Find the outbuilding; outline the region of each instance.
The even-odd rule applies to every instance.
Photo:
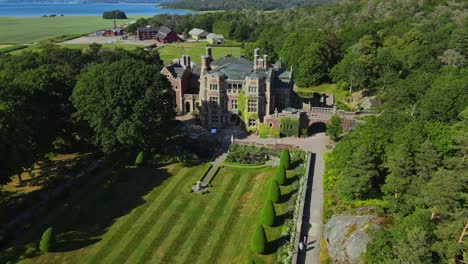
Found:
[[[206,39],[208,34],[209,34],[208,32],[202,29],[196,28],[194,28],[188,32],[190,36],[192,39],[199,40]]]
[[[211,33],[207,35],[207,41],[212,44],[222,44],[224,43],[224,39],[223,35],[213,34],[215,33]]]

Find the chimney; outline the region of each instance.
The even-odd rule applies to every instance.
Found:
[[[210,57],[208,56],[202,56],[201,59],[202,57],[201,68],[201,74],[203,74],[205,70],[207,70],[209,67],[210,61]]]
[[[254,51],[254,56],[258,56],[257,57],[259,56],[259,51],[260,49],[259,48],[255,48]]]
[[[264,54],[263,58],[264,56],[263,63],[263,69],[266,70],[267,69],[268,61],[268,56],[269,55],[265,54]]]
[[[186,58],[186,68],[190,68],[191,66],[191,59],[190,55],[187,55]]]
[[[254,70],[257,70],[259,67],[259,50],[261,49],[257,48],[255,49],[254,50]]]
[[[186,55],[183,55],[182,57],[182,61],[181,65],[184,67],[186,67],[186,63],[187,59],[186,61]]]
[[[207,46],[206,49],[206,56],[210,57],[211,59],[212,55],[212,47],[211,46]]]

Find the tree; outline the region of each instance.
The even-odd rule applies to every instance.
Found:
[[[283,149],[280,156],[280,167],[282,167],[287,170],[288,169],[290,168],[290,154],[288,149]]]
[[[333,67],[331,74],[336,82],[343,82],[348,84],[350,92],[362,88],[367,88],[373,78],[374,74],[374,59],[373,55],[362,54],[360,53],[351,52],[346,54],[342,61]]]
[[[143,165],[144,159],[144,154],[143,152],[139,152],[136,158],[135,162],[135,166],[139,166]]]
[[[39,249],[43,252],[45,253],[50,252],[54,249],[55,241],[55,237],[52,226],[51,228],[50,226],[43,234],[40,241]]]
[[[318,85],[328,79],[329,68],[328,67],[328,63],[329,56],[326,49],[322,43],[313,43],[301,50],[301,55],[296,73],[296,81],[299,86],[303,87],[307,87],[315,85]]]
[[[94,132],[94,139],[104,152],[109,153],[121,147],[136,149],[151,150],[151,148],[163,143],[170,132],[175,114],[171,105],[171,86],[165,77],[159,73],[160,69],[156,66],[132,59],[124,59],[110,64],[92,65],[81,75],[72,95],[72,101],[77,110],[77,116],[82,120],[87,121]]]
[[[277,181],[280,185],[285,185],[286,179],[286,174],[285,169],[282,165],[278,166],[275,173],[275,177]]]
[[[127,19],[127,17],[124,11],[118,10],[113,10],[111,11],[107,11],[103,12],[102,18],[105,19]]]
[[[330,124],[327,124],[326,129],[326,135],[327,135],[334,141],[338,141],[339,137],[340,136],[342,132],[341,121],[340,117],[336,115],[333,115],[330,120]]]
[[[251,248],[253,252],[258,254],[262,254],[265,252],[267,239],[266,236],[264,229],[262,225],[258,225],[254,232],[254,233],[251,240]]]
[[[281,194],[280,188],[276,179],[273,179],[270,185],[269,190],[269,200],[270,200],[275,203],[279,201]]]
[[[275,209],[273,204],[272,201],[268,200],[263,209],[261,213],[262,224],[270,227],[274,225],[275,224],[276,216]]]

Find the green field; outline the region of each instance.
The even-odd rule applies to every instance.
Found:
[[[113,20],[106,20],[96,16],[69,16],[71,17],[23,18],[0,17],[0,43],[33,43],[63,35],[78,34],[83,34],[106,28],[113,27]],[[115,20],[120,25],[138,18],[131,18],[133,19],[121,20]]]
[[[206,42],[200,42],[198,43],[188,43],[174,44],[166,45],[158,49],[161,57],[165,64],[166,64],[174,59],[181,58],[182,55],[190,55],[192,61],[200,65],[201,61],[201,56],[206,54]],[[217,47],[213,46],[212,53],[214,59],[230,54],[236,57],[240,56],[241,52],[241,47]]]
[[[201,56],[205,54],[206,43],[201,42],[199,43],[188,43],[172,44],[166,45],[158,49],[161,57],[165,65],[169,64],[173,60],[179,58],[183,55],[191,55],[192,61],[199,65],[201,62]],[[239,56],[241,53],[241,47],[213,47],[212,51],[214,59],[230,54],[234,56]],[[124,44],[120,44],[102,44],[103,47],[108,48],[115,48],[117,47],[130,50],[139,47],[143,47],[143,45]],[[40,51],[42,45],[32,45],[24,49],[11,52],[9,53],[13,54],[17,54],[26,51]],[[60,46],[73,49],[87,49],[89,46],[89,44],[61,44]]]
[[[245,263],[250,255],[250,241],[253,230],[259,222],[259,213],[265,202],[268,182],[272,176],[272,168],[255,169],[233,168],[222,168],[214,180],[210,193],[202,195],[189,193],[190,186],[199,179],[207,165],[200,165],[193,167],[184,167],[180,164],[174,164],[156,169],[143,168],[127,169],[117,177],[104,172],[93,176],[89,181],[64,200],[51,205],[47,217],[38,219],[31,230],[27,232],[8,250],[0,252],[0,262],[4,263],[9,260],[15,262],[22,259],[24,263]],[[50,225],[56,230],[58,243],[55,252],[39,255],[30,249],[29,258],[25,258],[25,247],[34,248],[43,231]],[[281,226],[266,229],[268,240],[268,255],[254,257],[258,262],[275,263],[277,242],[281,232]],[[292,186],[282,186],[282,193],[285,197],[282,204],[275,205],[278,215],[284,215]],[[293,171],[289,171],[288,176],[292,177]]]

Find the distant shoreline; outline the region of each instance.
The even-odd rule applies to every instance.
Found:
[[[0,17],[31,18],[54,15],[58,17],[64,16],[68,17],[81,16],[101,16],[103,12],[111,10],[121,10],[125,12],[128,17],[141,16],[152,16],[160,14],[175,14],[182,15],[190,13],[195,13],[196,11],[191,10],[166,8],[159,6],[159,3],[130,3],[126,2],[120,3],[77,3],[71,2],[67,3],[47,2],[36,3],[32,2],[10,3],[4,3],[0,2]]]

